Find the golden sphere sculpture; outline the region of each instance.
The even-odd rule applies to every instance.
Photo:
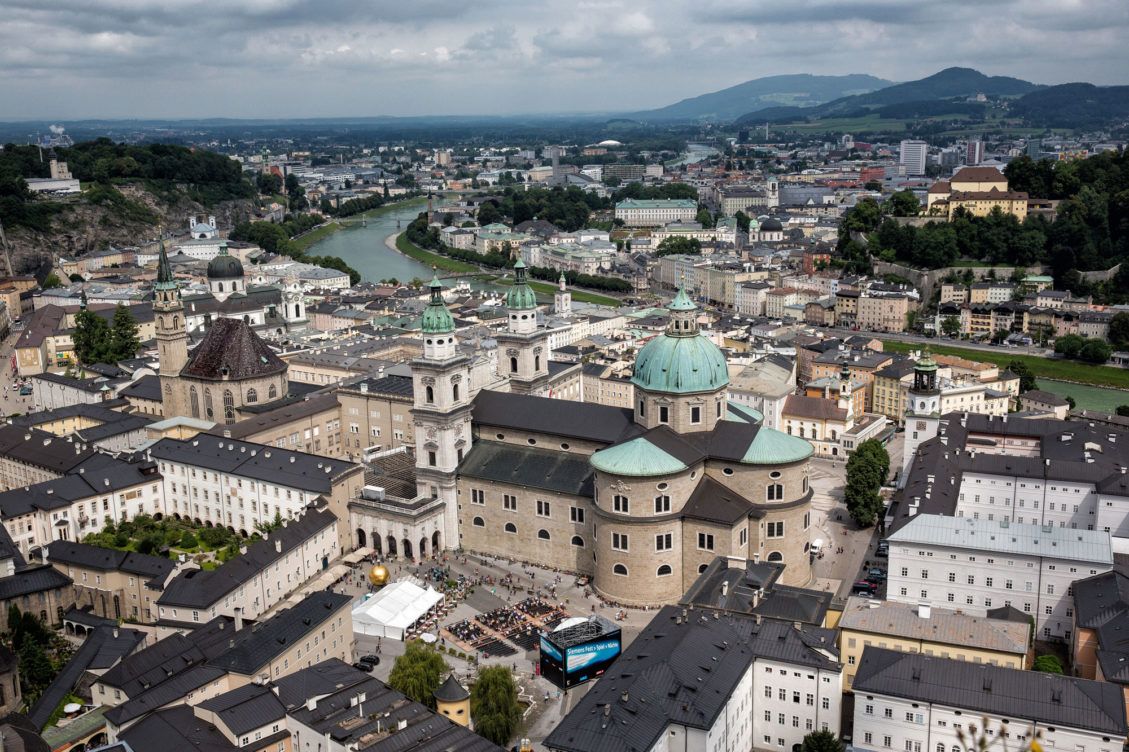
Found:
[[[368,579],[374,586],[381,587],[388,583],[390,576],[388,569],[384,565],[376,564],[368,571]]]

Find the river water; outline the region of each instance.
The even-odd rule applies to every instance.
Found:
[[[339,257],[360,273],[364,281],[377,282],[382,279],[395,278],[403,283],[417,277],[426,281],[432,277],[433,270],[428,266],[387,247],[385,239],[401,231],[425,209],[423,202],[414,201],[407,205],[395,208],[367,219],[367,226],[361,226],[359,220],[310,247],[307,252],[311,255],[326,255]]]

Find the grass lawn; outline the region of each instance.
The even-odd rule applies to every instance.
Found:
[[[1129,369],[1107,366],[1099,366],[1069,360],[1051,359],[1014,353],[1003,350],[996,352],[969,349],[942,344],[928,344],[932,353],[958,356],[974,361],[994,363],[1003,369],[1011,362],[1017,360],[1027,365],[1036,377],[1129,390]],[[883,340],[885,350],[891,352],[903,352],[925,349],[925,344]]]
[[[395,244],[398,251],[411,258],[442,270],[459,273],[466,272],[475,272],[479,271],[478,267],[469,263],[454,259],[420,248],[408,240],[405,233],[400,233],[396,238]]]
[[[570,288],[572,299],[579,302],[583,302],[613,307],[619,307],[622,303],[617,299],[596,293],[588,292],[574,288]],[[550,283],[529,280],[528,284],[535,292],[551,297],[557,290],[557,286]],[[513,279],[499,277],[491,281],[495,284],[502,285],[513,285]]]

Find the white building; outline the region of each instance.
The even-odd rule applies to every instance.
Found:
[[[660,199],[646,200],[626,199],[617,203],[615,209],[615,219],[620,220],[629,227],[659,227],[674,222],[693,222],[697,213],[697,202],[689,199]]]
[[[940,752],[965,750],[972,746],[959,737],[975,726],[974,738],[985,732],[991,746],[1002,743],[1001,749],[1029,749],[1035,733],[1044,752],[1116,752],[1121,749],[1127,729],[1124,698],[1118,685],[1073,677],[1041,673],[871,647],[865,649],[853,686],[855,697],[853,743],[856,749],[870,751]]]
[[[906,176],[920,176],[925,174],[928,150],[928,146],[925,141],[915,140],[902,140],[900,146],[899,163],[905,170]]]
[[[1112,570],[1113,559],[1109,533],[1035,524],[1024,524],[919,513],[889,536],[889,575],[886,595],[891,601],[928,604],[940,608],[958,608],[975,615],[984,615],[991,609],[1010,606],[1035,617],[1037,638],[1070,640],[1074,607],[1071,586],[1075,580]]]

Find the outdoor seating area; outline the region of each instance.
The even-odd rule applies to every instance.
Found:
[[[516,604],[497,608],[446,626],[443,630],[443,636],[468,652],[475,651],[489,657],[505,657],[521,651],[532,651],[538,647],[541,631],[551,628],[568,616],[563,604],[553,604],[539,597],[528,597]]]

